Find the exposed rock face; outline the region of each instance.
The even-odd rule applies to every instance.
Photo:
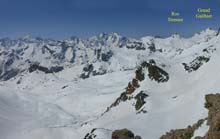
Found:
[[[106,74],[107,71],[105,69],[99,68],[98,71],[94,70],[94,68],[93,64],[89,64],[87,65],[83,68],[83,72],[80,76],[80,78],[85,79],[89,78],[92,74],[93,76]]]
[[[220,33],[220,28],[219,28],[216,34],[217,37]]]
[[[156,65],[155,61],[151,60],[151,63],[148,64],[148,70],[149,74],[148,75],[151,80],[154,80],[158,82],[158,83],[163,82],[167,82],[169,80],[169,76],[167,72],[164,71],[164,70],[157,66]]]
[[[209,110],[208,117],[207,119],[199,120],[197,123],[192,126],[187,127],[189,128],[182,129],[172,130],[168,133],[167,134],[162,136],[160,139],[191,139],[192,136],[193,138],[194,131],[206,120],[207,120],[207,124],[209,125],[209,129],[207,133],[203,133],[206,135],[203,137],[195,137],[195,139],[220,139],[220,94],[208,94],[210,95],[206,95],[205,99],[206,99],[205,107]]]
[[[136,72],[135,76],[136,74],[135,78],[140,81],[143,81],[145,78],[145,74],[143,73],[143,69],[144,68],[140,67],[136,70]]]
[[[108,62],[111,57],[113,56],[113,52],[111,51],[110,51],[106,53],[102,53],[101,57],[102,61]]]
[[[150,62],[144,62],[141,64],[142,66],[143,67],[147,69],[148,69],[148,75],[151,80],[154,80],[158,82],[158,83],[163,82],[167,82],[169,79],[169,74],[161,68],[158,66],[157,66],[156,62],[152,59],[150,60],[148,61]]]
[[[192,126],[188,126],[188,127],[184,129],[180,129],[172,130],[161,137],[159,138],[162,139],[191,139],[193,137],[194,133],[194,131],[200,127],[203,123],[205,120],[203,119],[201,120],[200,120],[195,124]]]
[[[147,111],[142,109],[142,106],[146,103],[144,99],[149,96],[143,92],[145,91],[142,91],[139,93],[135,95],[134,93],[136,90],[136,89],[140,87],[140,85],[139,83],[145,79],[145,69],[148,70],[148,75],[150,79],[155,81],[159,83],[166,82],[169,80],[169,74],[159,67],[157,66],[155,61],[151,59],[149,62],[143,62],[140,67],[139,66],[135,72],[135,77],[129,82],[127,87],[126,87],[124,92],[117,98],[115,102],[111,104],[111,106],[107,108],[107,109],[104,113],[108,112],[112,107],[116,107],[120,102],[124,102],[128,100],[135,99],[136,103],[135,102],[135,107],[136,111],[145,113]]]
[[[69,67],[81,66],[81,65],[85,66],[89,64],[93,64],[95,70],[92,71],[90,75],[102,75],[108,72],[114,72],[112,65],[116,65],[120,66],[115,70],[117,71],[123,69],[134,69],[136,65],[129,65],[128,67],[124,61],[123,63],[113,59],[116,51],[123,47],[129,51],[132,49],[136,51],[145,50],[148,45],[144,43],[140,40],[129,38],[123,37],[115,33],[103,33],[84,40],[76,37],[72,37],[68,39],[64,40],[58,40],[42,38],[38,37],[34,38],[30,37],[26,37],[17,39],[4,38],[0,39],[0,76],[4,74],[4,78],[8,73],[5,71],[12,73],[12,69],[17,69],[20,71],[24,71],[29,70],[30,63],[39,63],[42,67],[44,62],[49,64],[44,67],[46,68],[34,66],[31,68],[40,70],[46,73],[50,73],[49,67],[53,67],[57,65],[64,68]],[[88,74],[83,71],[82,72],[82,78],[87,78]],[[14,76],[9,76],[3,80],[7,79]],[[125,56],[125,61],[128,59]],[[81,73],[77,73],[79,76]],[[148,52],[143,51],[147,54]]]
[[[101,53],[101,49],[96,49],[95,48],[94,53],[97,57],[97,59],[100,59]]]
[[[136,41],[132,42],[127,40],[126,48],[131,49],[141,50],[145,50],[146,49],[143,43],[138,41]]]
[[[188,63],[182,63],[186,71],[189,72],[189,73],[197,70],[206,63],[209,62],[209,61],[211,57],[211,53],[215,52],[216,50],[215,46],[214,48],[213,45],[211,45],[206,48],[202,50],[203,54],[203,55],[198,56],[192,61]]]
[[[35,71],[38,70],[43,72],[47,74],[48,73],[54,73],[59,72],[63,70],[63,67],[56,66],[49,68],[41,66],[38,64],[33,64],[29,67],[29,71],[30,73]]]
[[[149,96],[142,91],[135,96],[136,101],[135,108],[137,111],[141,109],[142,107],[146,102],[145,103],[145,98]]]
[[[189,72],[190,74],[190,72],[198,70],[203,64],[208,62],[210,59],[209,57],[201,56],[198,57],[188,64],[184,63],[183,63],[185,70]]]
[[[145,80],[144,79],[144,74],[142,70],[142,67],[140,67],[136,70],[135,74],[136,72],[135,78],[133,78],[131,82],[129,82],[127,87],[126,87],[124,92],[122,93],[121,93],[120,97],[118,97],[114,103],[112,103],[110,107],[108,107],[106,111],[105,112],[105,113],[109,111],[111,108],[116,106],[119,105],[120,102],[123,102],[129,100],[133,98],[131,95],[138,87],[139,89],[140,84],[139,86],[139,81]]]
[[[100,132],[104,133],[106,137],[107,136],[110,137],[111,135],[111,139],[143,139],[139,136],[135,136],[133,132],[127,129],[116,130],[114,131],[113,132],[107,129],[99,129],[95,128],[93,129],[92,129],[90,133],[86,134],[87,135],[83,138],[86,139],[101,139],[99,135],[100,135]]]
[[[6,81],[16,76],[19,72],[19,70],[17,69],[13,69],[6,71],[2,76],[1,74],[0,79],[4,81]]]
[[[147,48],[151,51],[149,52],[156,52],[156,48],[154,43],[151,43],[149,47]]]
[[[47,50],[50,54],[54,54],[56,52],[54,51],[47,47],[49,46],[45,45],[42,47],[42,53],[45,54]]]
[[[205,99],[206,99],[206,103],[205,106],[209,111],[208,115],[208,119],[207,123],[210,127],[208,133],[201,139],[219,139],[220,137],[220,94],[211,94],[207,95]]]
[[[94,139],[98,136],[94,134],[94,133],[96,129],[95,128],[93,129],[92,130],[89,134],[88,132],[84,138],[85,139]]]
[[[92,73],[94,68],[93,64],[89,64],[87,65],[83,68],[83,72],[85,72],[81,74],[80,77],[83,79],[89,78],[90,74]]]
[[[135,136],[134,133],[127,129],[124,129],[120,130],[115,130],[112,134],[112,139],[141,139],[141,137],[139,136]]]
[[[99,75],[103,75],[107,73],[108,72],[104,69],[99,68],[99,70],[97,72],[96,70],[92,72],[93,77],[94,76]]]
[[[102,128],[95,128],[90,131],[92,132],[87,133],[85,137],[82,139],[103,139],[110,138],[112,133],[112,131],[108,129]]]

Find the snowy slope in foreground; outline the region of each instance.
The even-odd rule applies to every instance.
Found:
[[[208,113],[204,106],[204,96],[207,94],[220,92],[218,84],[220,81],[220,75],[216,73],[220,70],[220,64],[218,60],[220,59],[220,36],[216,36],[214,31],[208,30],[191,38],[185,39],[175,35],[166,39],[147,37],[141,39],[142,44],[145,48],[154,46],[155,48],[139,50],[130,49],[132,46],[127,42],[126,47],[118,48],[117,36],[113,44],[108,38],[103,43],[115,45],[114,47],[107,47],[107,51],[111,50],[113,54],[109,60],[104,62],[90,59],[95,57],[89,48],[84,48],[80,42],[81,47],[88,56],[84,60],[90,60],[82,64],[73,63],[69,63],[65,60],[47,58],[45,59],[53,61],[47,65],[55,64],[64,66],[64,70],[54,73],[48,73],[38,70],[29,73],[27,62],[20,73],[8,80],[0,82],[0,128],[1,138],[8,139],[83,139],[89,132],[96,139],[110,139],[112,131],[117,129],[128,128],[144,139],[157,139],[172,129],[183,128],[196,122],[200,119],[206,118]],[[82,72],[82,68],[89,63],[93,63],[93,68],[103,67],[107,70],[106,74],[90,76],[84,79],[79,76]],[[138,85],[133,88],[127,84],[136,79],[137,70],[143,62],[148,62],[148,67],[142,67],[143,79],[137,81]],[[138,110],[136,106],[137,102],[136,96],[141,92],[145,94],[144,102]],[[195,134],[202,134],[207,131],[207,127],[203,125]],[[127,90],[126,100],[115,101]],[[7,70],[12,68],[23,60],[14,60],[18,63],[8,64]],[[65,58],[72,57],[72,53],[70,49]],[[90,38],[90,44],[95,43],[96,38]],[[33,55],[29,60],[39,58],[39,56]],[[116,105],[111,105],[115,102],[120,102]],[[163,74],[163,77],[157,74]],[[39,59],[36,61],[41,62]],[[34,49],[38,49],[33,46]],[[131,42],[135,43],[130,39]]]

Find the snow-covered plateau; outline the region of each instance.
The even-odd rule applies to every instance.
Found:
[[[0,139],[112,139],[112,132],[116,130],[127,128],[143,139],[194,139],[198,136],[204,137],[211,127],[210,122],[208,117],[214,109],[208,109],[212,106],[209,102],[205,107],[206,99],[206,95],[220,93],[220,37],[219,32],[209,28],[189,38],[184,38],[177,34],[174,34],[167,38],[162,38],[158,36],[148,36],[137,39],[123,37],[115,33],[102,33],[96,36],[86,39],[82,39],[75,37],[64,40],[60,40],[26,37],[15,39],[6,38],[0,39]],[[188,128],[193,132],[186,138],[164,137],[172,130]],[[217,138],[207,138],[210,139],[219,139]],[[197,122],[202,119],[202,122]]]

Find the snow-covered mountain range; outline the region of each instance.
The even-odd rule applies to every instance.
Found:
[[[58,40],[38,38],[32,38],[28,36],[14,40],[7,38],[0,39],[0,139],[111,139],[112,131],[120,129],[127,128],[144,139],[174,139],[175,131],[168,132],[172,129],[184,129],[191,124],[192,128],[181,130],[181,137],[186,131],[192,133],[186,138],[177,138],[180,139],[193,139],[198,136],[203,137],[208,133],[212,126],[209,119],[209,106],[204,107],[206,95],[220,92],[220,88],[218,84],[220,81],[220,65],[219,61],[220,57],[220,37],[219,32],[209,28],[189,38],[183,38],[178,34],[174,34],[167,38],[162,38],[158,36],[148,36],[137,39],[123,37],[115,33],[103,33],[85,40],[75,37],[65,40]]]

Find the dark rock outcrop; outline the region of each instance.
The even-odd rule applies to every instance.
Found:
[[[143,73],[142,72],[143,68],[146,68],[148,71],[148,77],[152,80],[157,81],[159,83],[163,82],[167,82],[169,79],[169,74],[164,70],[158,66],[157,66],[156,62],[152,59],[150,60],[148,61],[150,62],[144,62],[142,63],[140,68],[135,72],[139,74],[135,74],[140,76],[136,76],[140,78],[140,79],[144,79]]]
[[[148,44],[151,45],[147,48],[151,51],[149,52],[156,52],[156,48],[154,43]]]
[[[113,52],[111,51],[106,52],[108,53],[102,53],[101,56],[101,60],[105,62],[108,62],[111,57],[113,56]]]
[[[141,110],[142,106],[146,103],[144,99],[149,96],[142,91],[138,94],[135,96],[132,94],[134,93],[136,89],[140,87],[139,82],[143,81],[145,78],[145,76],[144,69],[148,70],[148,75],[150,79],[159,82],[157,83],[167,82],[169,79],[169,74],[159,67],[157,66],[155,61],[153,60],[149,60],[149,62],[143,62],[140,67],[139,66],[135,72],[135,77],[130,81],[125,89],[125,90],[116,100],[116,101],[111,104],[104,113],[108,112],[111,108],[115,107],[120,104],[118,103],[124,102],[128,100],[135,99],[136,102],[135,105],[134,104],[136,110],[140,112],[140,110],[144,112],[145,114],[146,110]]]
[[[137,69],[136,72],[135,78],[131,79],[133,80],[129,82],[127,87],[126,87],[124,92],[122,93],[121,94],[116,100],[114,103],[112,103],[110,107],[108,107],[106,111],[105,112],[105,113],[109,111],[111,108],[116,106],[119,105],[120,102],[124,102],[133,98],[131,95],[138,87],[139,89],[140,84],[139,86],[139,81],[142,81],[144,78],[144,74],[142,73],[142,69],[141,67]]]
[[[6,81],[16,76],[19,72],[19,70],[17,69],[13,69],[9,70],[3,73],[0,77],[1,80]]]
[[[46,45],[45,44],[42,48],[42,53],[45,54],[47,50],[50,54],[54,54],[56,52],[52,50]]]
[[[201,56],[198,57],[188,64],[184,63],[182,63],[186,71],[188,71],[190,74],[190,72],[198,70],[203,64],[208,62],[210,59],[209,57]]]
[[[140,67],[136,70],[135,74],[136,72],[135,77],[136,79],[140,81],[143,81],[145,78],[145,74],[143,73],[143,69],[144,68]]]
[[[158,67],[154,61],[151,62],[153,63],[148,64],[148,75],[151,80],[154,80],[158,82],[158,83],[163,82],[167,82],[169,79],[169,74],[165,71],[159,67]]]
[[[220,28],[219,28],[216,34],[217,37],[220,33]]]
[[[183,64],[185,70],[189,73],[197,70],[206,63],[210,61],[211,55],[213,53],[217,50],[216,49],[213,45],[211,45],[207,47],[202,50],[203,54],[203,55],[198,56],[192,61],[188,63],[182,63],[182,66]]]
[[[206,119],[207,120],[207,124],[209,127],[209,129],[207,133],[203,133],[206,134],[202,137],[195,137],[195,139],[220,139],[220,94],[208,94],[210,95],[206,95],[205,100],[206,100],[205,107],[206,108],[209,110],[208,114],[208,118],[200,120],[195,124],[192,126],[187,127],[189,128],[182,129],[172,130],[168,133],[167,134],[162,136],[160,139],[191,139],[192,136],[193,138],[194,131],[200,127],[203,123]]]
[[[208,94],[210,95],[206,95],[205,99],[206,99],[205,107],[209,110],[208,116],[208,120],[207,123],[209,126],[210,127],[208,133],[201,139],[219,139],[220,137],[220,94]]]
[[[112,134],[112,139],[141,139],[141,137],[139,136],[135,136],[134,133],[127,129],[124,129],[120,130],[115,130]]]
[[[83,72],[80,76],[80,78],[84,79],[89,78],[90,74],[92,73],[94,68],[93,64],[89,64],[87,65],[83,68]]]
[[[193,137],[195,130],[199,128],[201,126],[205,120],[206,119],[201,119],[203,120],[200,120],[195,124],[192,126],[188,126],[188,127],[184,129],[180,129],[172,130],[161,137],[159,138],[162,139],[191,139]]]
[[[109,138],[111,137],[111,135],[112,131],[108,129],[102,128],[95,128],[90,131],[92,132],[87,133],[85,137],[82,139],[101,139],[104,137],[102,135],[104,135]],[[101,134],[101,137],[100,135]]]
[[[93,64],[89,64],[87,65],[83,68],[83,72],[84,73],[80,74],[80,78],[85,79],[89,78],[91,75],[95,76],[99,75],[103,75],[107,73],[107,70],[102,68],[103,67],[98,68],[100,69],[94,70],[94,68]]]
[[[94,139],[98,136],[93,133],[96,131],[96,128],[95,128],[93,129],[92,130],[89,134],[88,132],[84,138],[85,139]]]
[[[100,71],[96,71],[96,70],[92,72],[92,75],[95,76],[99,75],[103,75],[107,73],[107,70],[101,69],[98,70]]]
[[[128,41],[126,45],[126,48],[130,49],[134,49],[135,48],[137,50],[144,50],[147,48],[145,48],[143,43],[138,41],[134,41],[132,42]]]
[[[41,71],[47,74],[50,73],[56,73],[61,71],[65,68],[58,66],[51,67],[49,68],[41,66],[38,64],[33,64],[28,68],[30,69],[28,69],[30,73],[31,73],[37,70]]]
[[[135,104],[135,108],[137,111],[141,109],[142,107],[146,102],[145,103],[145,98],[149,96],[142,91],[135,96],[136,103]]]
[[[94,52],[95,56],[96,55],[98,56],[95,58],[100,59],[101,55],[101,49],[95,49]]]

